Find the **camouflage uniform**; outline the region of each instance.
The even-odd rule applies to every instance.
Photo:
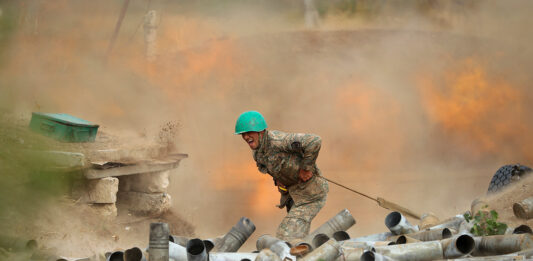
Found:
[[[253,155],[260,172],[270,174],[276,182],[281,184],[288,188],[288,192],[294,201],[294,205],[278,227],[277,237],[289,241],[296,238],[304,238],[309,232],[311,220],[316,216],[320,209],[324,206],[329,189],[327,181],[320,177],[321,173],[315,163],[321,147],[321,140],[319,136],[311,134],[287,133],[273,130],[271,131],[266,131],[260,140],[258,149],[254,150]],[[306,182],[302,182],[299,177],[299,170],[301,169],[312,171],[313,175],[311,179]]]

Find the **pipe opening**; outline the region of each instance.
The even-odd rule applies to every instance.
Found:
[[[374,252],[370,251],[366,251],[365,254],[364,252],[360,259],[362,261],[373,261],[375,260],[375,256]]]
[[[392,245],[396,245],[397,243],[392,241],[387,244],[387,245],[391,246]]]
[[[333,234],[333,238],[338,241],[342,241],[350,239],[350,238],[349,234],[345,231],[338,231]]]
[[[327,235],[320,233],[322,234],[318,234],[313,238],[313,242],[312,242],[314,247],[317,248],[319,247],[329,240],[329,237]]]
[[[456,246],[459,251],[464,254],[470,253],[474,248],[475,247],[475,243],[474,239],[470,236],[466,235],[462,235],[458,237],[456,241]]]
[[[209,253],[214,247],[215,246],[213,242],[209,240],[203,240],[204,245],[207,253]]]
[[[117,251],[112,253],[111,254],[108,258],[107,260],[110,261],[123,261],[124,259],[124,253],[121,251]]]
[[[312,248],[309,244],[305,243],[302,243],[290,249],[290,254],[299,257],[297,256],[302,256],[306,254],[312,250]]]
[[[251,260],[247,258],[243,258],[243,259],[240,260],[242,261],[251,261]]]
[[[143,254],[142,252],[139,248],[135,247],[134,247],[129,249],[124,252],[124,259],[128,261],[141,261]]]
[[[533,234],[533,232],[531,228],[529,226],[525,225],[520,225],[513,230],[513,234],[527,234],[525,233]]]
[[[188,253],[192,255],[198,255],[202,253],[206,249],[204,244],[202,240],[195,238],[197,239],[192,239],[187,243],[187,247],[186,248]]]
[[[403,235],[402,235],[398,237],[395,243],[398,244],[406,244],[407,242],[407,238]]]
[[[444,239],[452,237],[452,233],[450,229],[446,228],[444,228],[442,232],[442,239]]]
[[[385,220],[385,224],[390,230],[390,228],[395,226],[399,224],[401,220],[402,217],[400,213],[395,211],[396,212],[392,212],[386,216]]]
[[[173,236],[171,235],[169,235],[169,241],[175,243],[176,243]]]

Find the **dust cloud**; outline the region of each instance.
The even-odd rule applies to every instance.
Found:
[[[257,171],[249,149],[239,136],[233,135],[234,123],[240,112],[258,109],[266,118],[270,129],[319,134],[324,142],[317,164],[325,176],[368,194],[383,197],[422,213],[432,211],[443,218],[462,212],[474,198],[484,194],[493,173],[503,164],[514,163],[530,164],[533,160],[530,116],[532,51],[528,46],[532,21],[528,13],[533,4],[528,1],[393,1],[377,6],[370,1],[317,1],[322,20],[317,30],[305,29],[299,4],[281,1],[196,1],[189,3],[162,1],[131,1],[112,53],[106,58],[106,50],[121,6],[120,2],[110,2],[22,1],[8,5],[19,14],[13,18],[16,26],[5,47],[0,75],[2,109],[27,117],[31,111],[69,113],[100,124],[118,133],[154,136],[166,121],[179,121],[177,149],[190,155],[172,175],[171,193],[175,211],[194,223],[198,237],[211,237],[224,233],[242,216],[248,216],[257,226],[255,237],[265,233],[273,234],[285,213],[275,207],[279,198],[271,178]],[[375,203],[330,184],[328,202],[313,223],[312,229],[347,207],[358,222],[349,232],[353,236],[385,231],[383,220],[388,211],[380,208]],[[150,9],[158,11],[157,60],[151,63],[145,60],[142,26],[143,16]],[[337,8],[343,3],[353,3],[353,13]],[[253,238],[246,248],[253,248]]]

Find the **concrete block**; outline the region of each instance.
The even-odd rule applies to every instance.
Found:
[[[135,192],[132,191],[128,192],[118,192],[118,202],[120,205],[125,207],[131,212],[138,215],[159,215],[169,210],[171,203],[171,196],[166,193],[149,193]]]
[[[94,204],[91,204],[90,207],[101,216],[106,217],[113,218],[117,216],[117,208],[115,204],[113,203],[98,203]]]
[[[105,178],[92,180],[88,180],[86,186],[86,193],[82,197],[81,201],[88,203],[116,203],[116,195],[118,191],[119,183],[119,179],[112,177],[107,177]]]

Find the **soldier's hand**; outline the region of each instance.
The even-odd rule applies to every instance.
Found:
[[[307,182],[308,180],[312,178],[313,174],[311,171],[307,171],[302,169],[300,169],[299,173],[299,177],[303,182]]]

